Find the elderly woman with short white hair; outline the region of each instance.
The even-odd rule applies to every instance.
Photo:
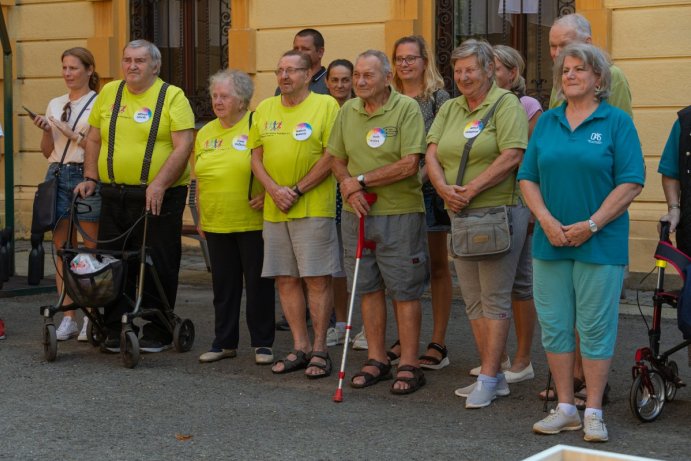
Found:
[[[602,397],[613,355],[617,331],[619,297],[628,258],[629,219],[627,209],[644,185],[644,162],[638,135],[629,115],[607,103],[611,78],[608,61],[600,50],[589,44],[573,44],[565,47],[554,64],[554,84],[565,103],[540,117],[531,139],[517,178],[526,201],[537,220],[533,241],[533,270],[534,300],[542,332],[542,341],[555,382],[559,402],[556,410],[533,426],[533,432],[545,434],[584,429],[586,441],[603,442],[609,439],[602,412]],[[573,369],[576,345],[576,330],[580,338],[580,347],[587,386],[587,400],[583,424],[575,406],[573,384]]]

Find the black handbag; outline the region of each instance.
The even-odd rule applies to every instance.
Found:
[[[31,233],[41,234],[53,230],[57,220],[57,202],[59,179],[66,154],[72,141],[68,139],[68,141],[63,152],[58,168],[53,177],[38,185],[34,199],[31,229]],[[91,103],[96,96],[94,93],[79,113],[72,127],[72,131],[74,131],[78,122],[86,109]]]

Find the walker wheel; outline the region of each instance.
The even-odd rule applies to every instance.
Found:
[[[672,401],[675,397],[677,391],[677,387],[674,380],[665,380],[665,397],[666,401]],[[667,365],[672,372],[675,379],[679,376],[679,371],[678,366],[675,361],[670,361]]]
[[[138,364],[140,357],[140,350],[137,336],[132,330],[126,330],[121,333],[121,339],[120,352],[123,363],[126,368],[133,368]]]
[[[631,410],[637,418],[643,422],[652,422],[659,416],[663,409],[665,401],[665,381],[656,371],[649,371],[646,373],[640,373],[635,379],[631,388],[629,401]]]
[[[101,329],[93,324],[95,322],[89,321],[87,328],[87,339],[90,344],[95,347],[99,347],[104,340],[104,338]]]
[[[191,320],[187,319],[181,320],[183,321],[176,322],[173,334],[173,340],[176,351],[181,352],[186,352],[192,349],[195,337],[195,330],[194,325]]]
[[[47,362],[51,362],[55,360],[57,355],[57,342],[56,329],[54,324],[50,323],[44,325],[43,330],[43,336],[44,356]]]

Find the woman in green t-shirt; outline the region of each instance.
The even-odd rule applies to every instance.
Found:
[[[246,293],[246,317],[250,332],[251,346],[255,348],[255,360],[257,364],[269,364],[273,362],[274,320],[274,280],[261,278],[263,259],[263,240],[262,236],[264,192],[257,181],[252,181],[249,150],[247,144],[252,114],[248,110],[254,87],[248,74],[235,70],[222,70],[211,77],[209,90],[216,119],[208,123],[198,132],[195,144],[195,174],[197,179],[199,210],[199,233],[208,240],[215,311],[215,337],[210,350],[199,357],[200,362],[211,362],[236,356],[239,339],[239,320],[244,278]]]

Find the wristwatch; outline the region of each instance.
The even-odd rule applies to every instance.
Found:
[[[362,188],[366,188],[365,178],[364,174],[361,174],[356,178],[359,183],[362,187]]]
[[[596,233],[598,231],[598,227],[597,225],[592,219],[588,219],[588,223],[590,230],[592,233]]]

